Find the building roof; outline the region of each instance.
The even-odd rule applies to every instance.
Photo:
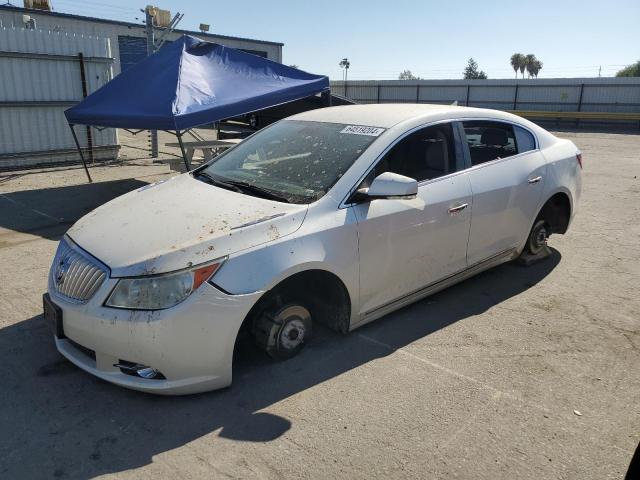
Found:
[[[62,18],[66,18],[92,22],[97,23],[101,23],[131,27],[143,28],[144,24],[107,19],[99,18],[59,12],[48,11],[37,9],[29,9],[6,4],[0,6],[1,9],[28,14],[47,15]],[[208,39],[225,39],[246,41],[281,46],[283,46],[283,43],[263,40],[207,33],[178,29],[173,31],[180,34],[195,35]]]

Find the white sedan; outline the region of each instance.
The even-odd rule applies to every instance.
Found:
[[[345,333],[486,269],[522,256],[539,254],[551,233],[565,233],[576,211],[581,188],[582,157],[576,146],[515,115],[492,110],[436,105],[392,104],[333,107],[306,112],[271,125],[194,171],[138,189],[105,204],[78,221],[62,239],[53,262],[44,301],[45,318],[53,325],[57,349],[75,365],[105,380],[129,388],[160,394],[188,394],[231,385],[234,348],[240,335],[251,335],[258,346],[277,359],[293,356],[309,341],[315,322]]]

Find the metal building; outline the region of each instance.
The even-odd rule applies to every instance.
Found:
[[[115,60],[113,67],[115,75],[146,56],[146,45],[144,25],[140,23],[133,23],[54,12],[32,9],[27,9],[4,4],[0,6],[0,27],[11,28],[23,28],[24,22],[23,16],[27,15],[34,20],[37,29],[77,34],[110,39],[112,54]],[[277,42],[249,39],[176,29],[166,37],[168,41],[174,40],[184,34],[195,35],[206,40],[249,52],[282,63],[282,43]]]
[[[0,171],[73,162],[80,160],[63,111],[99,88],[120,72],[144,58],[147,54],[144,25],[23,8],[0,4]],[[169,42],[186,33],[281,62],[283,43],[256,40],[177,30],[166,36]],[[107,160],[117,158],[119,146],[116,129],[77,128],[81,145],[86,148],[90,160]]]

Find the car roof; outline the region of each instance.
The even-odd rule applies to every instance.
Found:
[[[450,105],[422,104],[363,104],[322,108],[308,111],[289,117],[290,120],[316,121],[321,122],[362,125],[385,128],[389,128],[404,121],[419,119],[427,121],[431,119],[475,117],[493,118],[507,120],[523,120],[511,114],[494,110]]]

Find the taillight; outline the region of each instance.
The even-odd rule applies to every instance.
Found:
[[[581,152],[577,152],[576,155],[576,159],[581,169],[583,169],[582,157],[582,153]]]

